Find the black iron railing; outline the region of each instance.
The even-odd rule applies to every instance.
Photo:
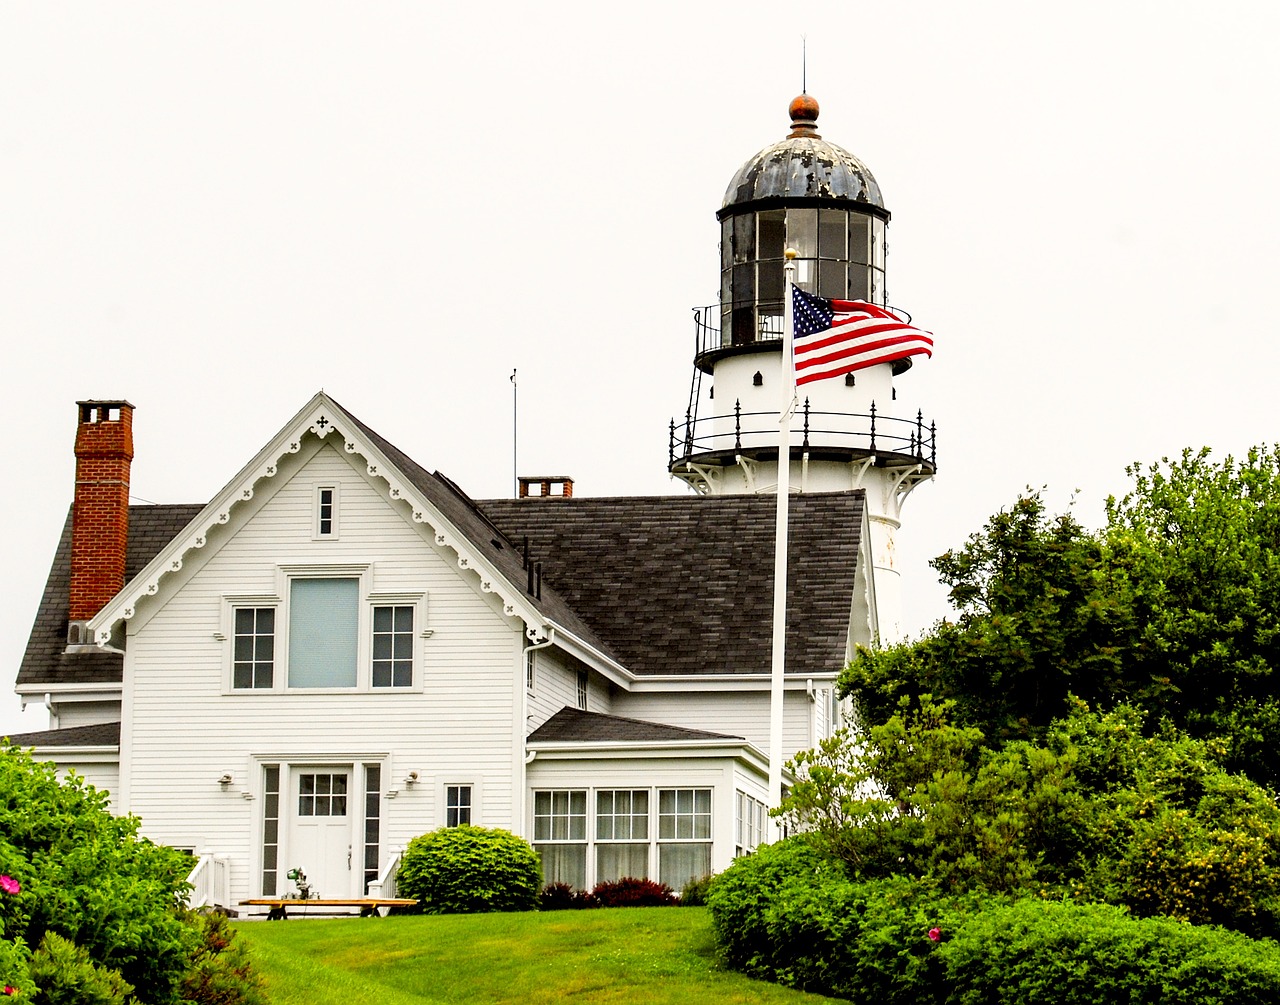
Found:
[[[793,418],[790,442],[792,449],[850,452],[862,455],[894,455],[912,458],[936,470],[936,423],[925,424],[920,410],[914,419],[884,415],[872,401],[869,413],[850,413],[813,411],[807,398]],[[736,401],[733,411],[722,415],[706,416],[686,415],[684,425],[670,424],[669,467],[705,455],[729,455],[752,451],[776,449],[779,444],[779,418],[777,412],[744,412]]]

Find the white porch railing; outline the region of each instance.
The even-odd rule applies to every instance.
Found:
[[[396,879],[404,848],[391,848],[387,858],[376,880],[369,883],[368,892],[369,898],[394,898],[398,896],[398,889]],[[389,907],[378,907],[379,914],[385,916],[389,911]]]
[[[230,856],[216,855],[210,848],[201,852],[187,880],[191,887],[187,900],[188,907],[195,909],[206,907],[231,908],[231,871]]]

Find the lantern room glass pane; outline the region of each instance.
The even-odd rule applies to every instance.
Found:
[[[820,209],[818,219],[818,254],[825,259],[847,260],[846,238],[847,234],[847,214],[844,210],[828,209]]]
[[[885,223],[877,218],[872,220],[872,265],[882,270],[885,268]]]
[[[721,254],[721,269],[729,269],[733,263],[733,226],[731,218],[727,218],[721,222],[722,231],[720,248]]]
[[[745,213],[733,217],[733,260],[735,264],[747,262],[753,258],[755,249],[754,214]]]
[[[785,281],[783,261],[768,261],[759,263],[759,299],[762,304],[781,303],[784,297],[784,289]]]
[[[785,211],[779,209],[764,211],[757,214],[758,223],[757,240],[758,238],[757,257],[762,260],[782,260],[786,241],[786,224]]]
[[[746,263],[734,266],[732,297],[734,304],[740,306],[752,303],[755,299],[755,263]]]
[[[870,301],[871,297],[869,269],[864,265],[854,264],[849,266],[848,275],[849,286],[848,291],[848,298],[852,300],[863,300]]]
[[[870,263],[871,225],[871,218],[855,213],[850,213],[848,218],[849,262],[866,265]]]
[[[819,277],[818,292],[820,296],[835,299],[846,299],[846,283],[847,265],[842,261],[836,261],[824,260],[819,263]]]
[[[814,209],[787,209],[786,214],[786,238],[788,246],[796,250],[800,259],[817,258],[817,223],[818,211]]]

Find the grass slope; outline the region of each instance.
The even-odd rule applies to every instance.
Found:
[[[735,1005],[799,1005],[833,1000],[755,981],[721,968],[716,958],[708,913],[702,908],[629,908],[595,911],[294,921],[287,923],[240,923],[235,926],[268,984],[273,1005],[349,1005],[353,1002],[375,1001],[382,1005],[418,1005],[422,1003],[517,1002],[527,1005],[558,1002]]]

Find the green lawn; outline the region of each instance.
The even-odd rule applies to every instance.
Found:
[[[268,983],[273,1005],[349,1005],[366,1002],[390,1005],[431,1002],[618,1003],[725,1005],[732,1003],[816,1003],[834,1000],[748,979],[721,967],[716,959],[708,912],[701,908],[628,908],[622,909],[490,915],[394,917],[384,919],[292,920],[285,922],[241,922],[235,926]]]

